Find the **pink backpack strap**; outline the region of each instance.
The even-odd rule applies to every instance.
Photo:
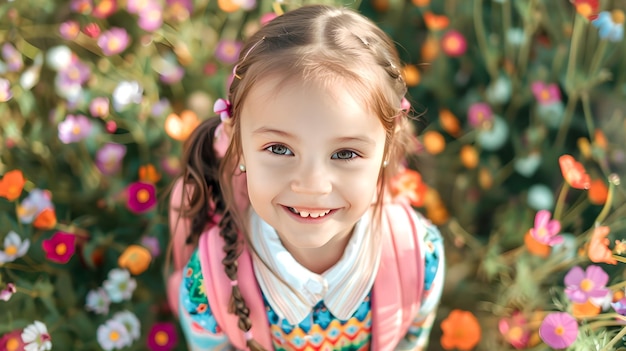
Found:
[[[194,246],[186,244],[186,240],[190,229],[190,220],[181,216],[178,211],[181,206],[183,198],[183,183],[182,179],[178,179],[175,183],[170,197],[169,212],[169,222],[172,245],[173,273],[167,278],[167,288],[168,302],[171,310],[174,314],[178,314],[179,294],[180,285],[182,281],[182,270],[194,251]],[[189,193],[187,193],[187,200],[189,199]]]
[[[383,206],[382,221],[381,225],[383,232],[382,255],[372,294],[372,350],[381,351],[394,350],[407,331],[413,320],[418,314],[424,287],[424,258],[421,251],[422,240],[418,231],[418,218],[414,211],[408,204],[396,203],[387,203]]]
[[[204,278],[205,288],[211,310],[214,315],[218,325],[227,336],[232,345],[238,350],[247,350],[245,337],[243,332],[238,326],[239,318],[233,314],[228,313],[231,290],[231,282],[224,270],[222,261],[225,256],[223,249],[223,239],[220,235],[219,228],[213,227],[201,235],[199,245],[199,252],[202,274]],[[257,283],[252,264],[250,253],[244,245],[242,252],[238,260],[238,283],[243,297],[250,311],[251,329],[254,339],[269,351],[273,350],[269,323],[262,297],[262,293]]]

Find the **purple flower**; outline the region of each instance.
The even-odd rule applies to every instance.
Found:
[[[148,6],[147,6],[140,10],[139,14],[138,22],[138,26],[145,31],[152,32],[160,28],[163,22],[163,15],[161,7],[156,3],[152,3]]]
[[[114,27],[109,30],[102,33],[98,39],[97,44],[102,50],[102,51],[105,56],[109,56],[121,53],[127,48],[130,42],[130,36],[124,28]]]
[[[104,289],[99,286],[97,289],[89,291],[86,297],[86,301],[85,306],[86,310],[91,311],[97,314],[108,314],[111,301],[109,297]]]
[[[605,11],[600,12],[600,13],[596,19],[591,22],[598,30],[599,37],[602,39],[607,39],[612,42],[618,42],[622,40],[624,35],[624,11],[617,9],[611,12]]]
[[[8,301],[11,297],[16,291],[16,288],[14,284],[12,283],[8,283],[6,287],[6,288],[1,291],[0,292],[0,300],[4,301]]]
[[[93,117],[97,117],[104,118],[108,116],[109,112],[109,99],[105,97],[95,97],[91,102],[89,108],[90,113]]]
[[[611,303],[611,305],[615,311],[617,313],[621,315],[626,316],[626,297],[622,297],[621,299]]]
[[[561,229],[560,221],[556,220],[551,220],[551,215],[550,211],[545,210],[541,210],[536,213],[534,224],[534,228],[530,228],[530,233],[534,239],[541,243],[551,246],[559,244],[563,241],[562,237],[558,235]]]
[[[70,4],[70,9],[74,12],[76,12],[82,14],[90,14],[93,8],[93,4],[92,0],[72,0]]]
[[[91,74],[91,71],[89,67],[78,59],[74,59],[71,63],[58,72],[58,77],[60,86],[67,85],[71,85],[76,84],[81,85],[85,83],[89,78]]]
[[[60,24],[59,28],[59,32],[62,38],[66,40],[71,40],[75,39],[78,35],[80,31],[80,26],[78,22],[73,20],[69,20]]]
[[[166,84],[172,84],[180,82],[184,75],[185,71],[183,67],[175,64],[165,68],[165,70],[161,73],[160,77],[160,81]]]
[[[128,190],[128,199],[127,206],[130,211],[137,214],[144,213],[148,211],[153,208],[156,204],[156,190],[154,185],[150,183],[136,182],[129,185]]]
[[[577,266],[573,267],[566,275],[564,279],[565,287],[565,293],[571,301],[578,303],[584,303],[590,298],[602,298],[611,292],[605,286],[609,278],[608,274],[600,267],[596,265],[589,265],[585,272],[581,267]]]
[[[21,70],[24,66],[21,53],[10,43],[7,42],[3,44],[1,52],[4,60],[7,66],[8,71],[13,72]]]
[[[126,153],[126,148],[124,145],[113,143],[106,143],[102,148],[97,151],[96,156],[96,165],[101,172],[106,175],[112,175],[116,173],[121,167],[121,162],[124,157]]]
[[[493,119],[493,113],[489,104],[485,103],[474,103],[469,107],[468,114],[468,120],[469,124],[473,127],[481,127],[487,123],[490,123]]]
[[[92,125],[90,121],[86,116],[82,115],[67,115],[64,121],[60,122],[58,126],[58,137],[63,143],[68,144],[81,141],[87,137],[91,131]]]
[[[556,349],[563,349],[571,345],[576,340],[578,333],[578,325],[576,319],[567,313],[561,312],[549,313],[544,319],[539,329],[539,334],[542,340],[549,346]]]
[[[148,249],[153,257],[156,257],[160,255],[161,251],[160,244],[158,238],[151,236],[143,236],[141,240],[141,245],[142,245]]]
[[[1,78],[0,79],[0,102],[5,102],[9,100],[13,97],[12,92],[10,88],[10,83],[7,79]]]
[[[215,57],[220,61],[226,64],[234,64],[237,60],[241,49],[243,44],[238,41],[226,39],[221,39],[218,43],[215,50]]]
[[[560,91],[557,85],[553,83],[551,84],[547,84],[540,81],[531,83],[531,90],[539,104],[544,105],[561,102],[561,96]]]
[[[152,105],[151,112],[150,111],[151,116],[156,117],[162,116],[162,115],[170,109],[170,105],[169,100],[165,99],[167,98],[162,98],[157,102]]]

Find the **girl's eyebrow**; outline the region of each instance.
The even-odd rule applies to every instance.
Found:
[[[371,138],[364,135],[359,135],[355,136],[347,136],[335,138],[334,141],[339,143],[348,142],[358,142],[370,145],[376,145],[375,141]],[[295,136],[287,132],[280,130],[270,128],[266,127],[261,127],[253,131],[253,134],[273,134],[282,137],[291,139],[295,139]]]

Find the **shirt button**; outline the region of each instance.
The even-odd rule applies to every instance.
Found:
[[[311,279],[309,279],[305,284],[305,288],[311,293],[317,295],[319,295],[323,290],[323,285],[318,282]]]

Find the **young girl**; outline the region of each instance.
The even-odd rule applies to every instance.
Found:
[[[388,188],[390,178],[398,172],[413,137],[398,56],[391,40],[369,20],[350,10],[321,6],[306,6],[277,17],[249,39],[235,68],[228,101],[219,99],[215,107],[222,117],[206,120],[194,132],[186,144],[183,176],[173,187],[170,218],[173,240],[175,272],[170,279],[169,302],[178,313],[190,350],[425,350],[441,291],[444,271],[442,242],[437,230],[408,206],[391,199]]]

